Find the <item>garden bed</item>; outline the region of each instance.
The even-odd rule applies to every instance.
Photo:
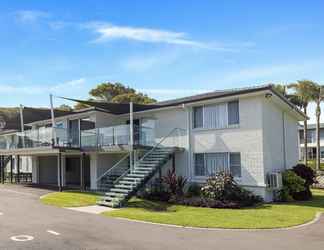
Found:
[[[311,221],[315,216],[317,212],[324,212],[324,191],[320,190],[313,190],[313,199],[309,201],[266,204],[261,205],[256,207],[239,209],[220,209],[193,207],[178,205],[173,205],[168,203],[151,201],[135,198],[130,200],[127,208],[103,213],[104,216],[113,217],[124,218],[149,222],[184,226],[214,228],[232,228],[253,229],[278,228],[289,227],[302,224]]]

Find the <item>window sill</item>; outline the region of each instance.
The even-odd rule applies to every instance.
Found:
[[[230,125],[226,127],[222,128],[194,128],[193,127],[192,132],[209,131],[215,131],[213,130],[218,131],[222,130],[235,129],[239,129],[240,127],[240,125],[238,124],[236,125]]]

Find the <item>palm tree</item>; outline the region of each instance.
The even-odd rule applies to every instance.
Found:
[[[315,90],[313,94],[313,101],[314,101],[316,105],[316,109],[315,113],[316,117],[316,170],[318,171],[320,168],[320,121],[321,109],[320,105],[321,103],[324,99],[324,86],[323,86],[316,84],[317,88]]]
[[[300,107],[303,111],[303,112],[306,118],[307,117],[307,109],[309,103],[314,100],[314,94],[317,90],[317,84],[309,80],[300,80],[295,83],[290,84],[288,87],[294,90],[293,96],[290,100]],[[304,136],[304,162],[306,166],[308,162],[308,157],[307,152],[308,154],[307,139],[307,126],[308,128],[307,118],[306,119],[305,117],[304,124],[303,132]]]

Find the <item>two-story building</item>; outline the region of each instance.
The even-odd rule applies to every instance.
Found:
[[[50,118],[26,124],[32,129],[12,135],[1,137],[0,155],[17,157],[24,156],[31,157],[33,183],[58,185],[60,187],[79,186],[83,189],[105,191],[106,195],[102,203],[109,206],[118,206],[158,173],[163,172],[169,167],[174,166],[178,175],[183,175],[190,182],[203,183],[209,175],[221,171],[231,172],[239,184],[262,196],[267,201],[272,201],[273,189],[268,184],[268,175],[279,172],[296,164],[299,156],[298,122],[305,119],[304,115],[288,100],[274,90],[272,85],[258,87],[218,91],[147,105],[136,105],[95,102],[76,100],[89,105],[89,108],[55,118],[55,125]]]
[[[308,124],[307,135],[307,145],[308,159],[311,160],[316,159],[316,149],[317,145],[316,130],[316,124]],[[300,160],[304,159],[305,152],[304,137],[304,133],[303,126],[300,126],[299,129],[300,149]],[[324,123],[320,123],[320,156],[321,160],[324,160]]]

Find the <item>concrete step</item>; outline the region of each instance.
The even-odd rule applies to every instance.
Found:
[[[117,188],[112,188],[111,191],[113,192],[127,194],[132,190]]]
[[[106,196],[115,197],[123,198],[128,194],[122,193],[108,192],[105,193]]]
[[[120,207],[120,203],[110,202],[102,201],[98,201],[97,204],[103,206],[112,207],[110,208],[115,208]]]
[[[136,186],[125,185],[121,184],[118,184],[113,187],[116,188],[128,190],[130,191],[134,189],[133,188]]]
[[[123,184],[135,186],[136,184],[137,183],[133,181],[121,180],[117,183]]]
[[[123,177],[122,180],[136,182],[140,182],[142,179],[143,178],[133,177]]]

